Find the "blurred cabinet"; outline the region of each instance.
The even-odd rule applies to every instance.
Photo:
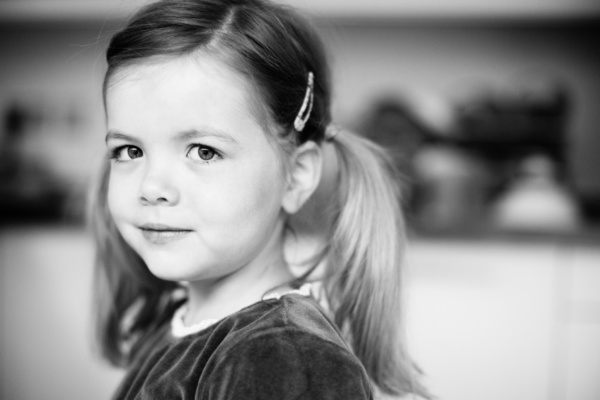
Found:
[[[567,371],[566,378],[566,383],[564,399],[583,400],[596,400],[600,398],[600,384],[598,378],[600,374],[600,323],[586,325],[574,324],[569,326],[568,333],[568,359],[565,365]]]
[[[597,378],[600,365],[600,249],[548,241],[484,240],[462,241],[435,240],[419,241],[414,244],[408,258],[407,298],[409,345],[415,359],[425,372],[425,381],[435,396],[447,400],[485,399],[490,400],[590,400],[600,398],[600,382]]]
[[[93,349],[92,302],[91,292],[92,284],[94,252],[90,238],[79,228],[67,228],[45,227],[34,229],[26,227],[0,231],[0,399],[13,400],[45,399],[50,400],[102,400],[110,398],[122,376],[122,372],[108,366]]]
[[[535,18],[556,17],[572,17],[583,16],[590,12],[599,13],[600,5],[593,0],[507,0],[500,2],[488,0],[453,0],[441,2],[436,0],[409,0],[405,1],[387,0],[330,0],[326,1],[318,0],[280,0],[280,2],[304,9],[319,15],[338,17],[353,17],[414,18],[514,18],[531,17]]]
[[[117,19],[121,19],[127,16],[141,5],[146,3],[146,0],[5,0],[0,2],[0,22],[14,22],[18,23],[25,22],[82,22],[93,21],[102,22]]]
[[[600,249],[576,248],[574,252],[570,263],[571,267],[566,274],[565,308],[563,329],[566,339],[564,354],[566,361],[564,367],[566,382],[564,390],[566,394],[565,399],[594,400],[600,399],[600,385],[598,378],[600,371]]]

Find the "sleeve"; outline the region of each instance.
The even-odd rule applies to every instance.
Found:
[[[356,357],[347,349],[318,337],[301,332],[285,332],[274,334],[263,334],[244,341],[236,346],[222,358],[211,374],[202,399],[215,400],[252,399],[269,400],[302,400],[307,399],[342,400],[357,400],[372,399],[371,387],[365,370]]]

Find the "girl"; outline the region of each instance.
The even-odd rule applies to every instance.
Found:
[[[98,251],[96,289],[101,350],[112,363],[130,368],[114,398],[121,399],[372,399],[374,390],[397,395],[427,395],[417,380],[417,373],[402,348],[400,324],[400,263],[404,233],[395,178],[383,152],[368,141],[331,126],[329,73],[322,46],[309,26],[291,10],[262,0],[163,0],[144,7],[112,38],[107,51],[108,66],[103,89],[108,131],[106,138],[108,153],[92,216]],[[297,262],[310,249],[309,267],[299,276],[292,275],[289,262]]]

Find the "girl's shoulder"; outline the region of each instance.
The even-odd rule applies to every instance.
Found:
[[[313,337],[317,342],[322,341],[337,345],[341,348],[350,351],[337,327],[330,319],[326,306],[324,307],[318,285],[312,284],[305,284],[297,289],[285,288],[268,292],[260,301],[245,308],[219,321],[212,321],[211,325],[215,325],[214,329],[221,332],[221,336],[225,339],[220,348],[236,347],[239,343],[245,343],[253,339],[265,336],[307,335]]]
[[[344,348],[348,348],[337,327],[330,319],[327,313],[313,297],[297,293],[292,293],[279,297],[267,298],[256,304],[234,315],[229,323],[233,323],[243,331],[242,339],[247,340],[254,337],[286,334],[314,336],[321,340],[334,343]]]
[[[235,323],[230,328],[227,339],[223,341],[213,363],[203,372],[207,380],[203,388],[205,396],[214,393],[226,393],[225,398],[248,398],[246,393],[256,393],[255,398],[269,398],[267,393],[286,393],[291,398],[309,394],[309,398],[371,399],[371,389],[368,377],[362,365],[343,340],[338,330],[329,320],[315,300],[299,295],[288,295],[277,299],[267,300],[240,313]]]
[[[310,296],[294,293],[278,297],[265,299],[234,314],[216,323],[210,336],[221,338],[217,351],[219,357],[227,359],[236,357],[255,346],[268,347],[273,351],[293,345],[293,351],[287,354],[305,353],[318,350],[322,352],[327,351],[346,356],[354,361],[360,363],[344,340],[341,333],[315,299]]]

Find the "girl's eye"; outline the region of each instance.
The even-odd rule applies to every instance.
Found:
[[[123,161],[132,160],[143,156],[143,152],[139,147],[128,145],[124,145],[126,146],[121,146],[116,148],[112,150],[111,159],[118,161]]]
[[[126,149],[127,156],[132,159],[138,158],[142,156],[143,155],[142,150],[136,147],[131,146]]]
[[[187,157],[191,158],[191,159],[203,162],[213,162],[221,157],[214,149],[208,146],[202,145],[192,145],[187,153]]]

